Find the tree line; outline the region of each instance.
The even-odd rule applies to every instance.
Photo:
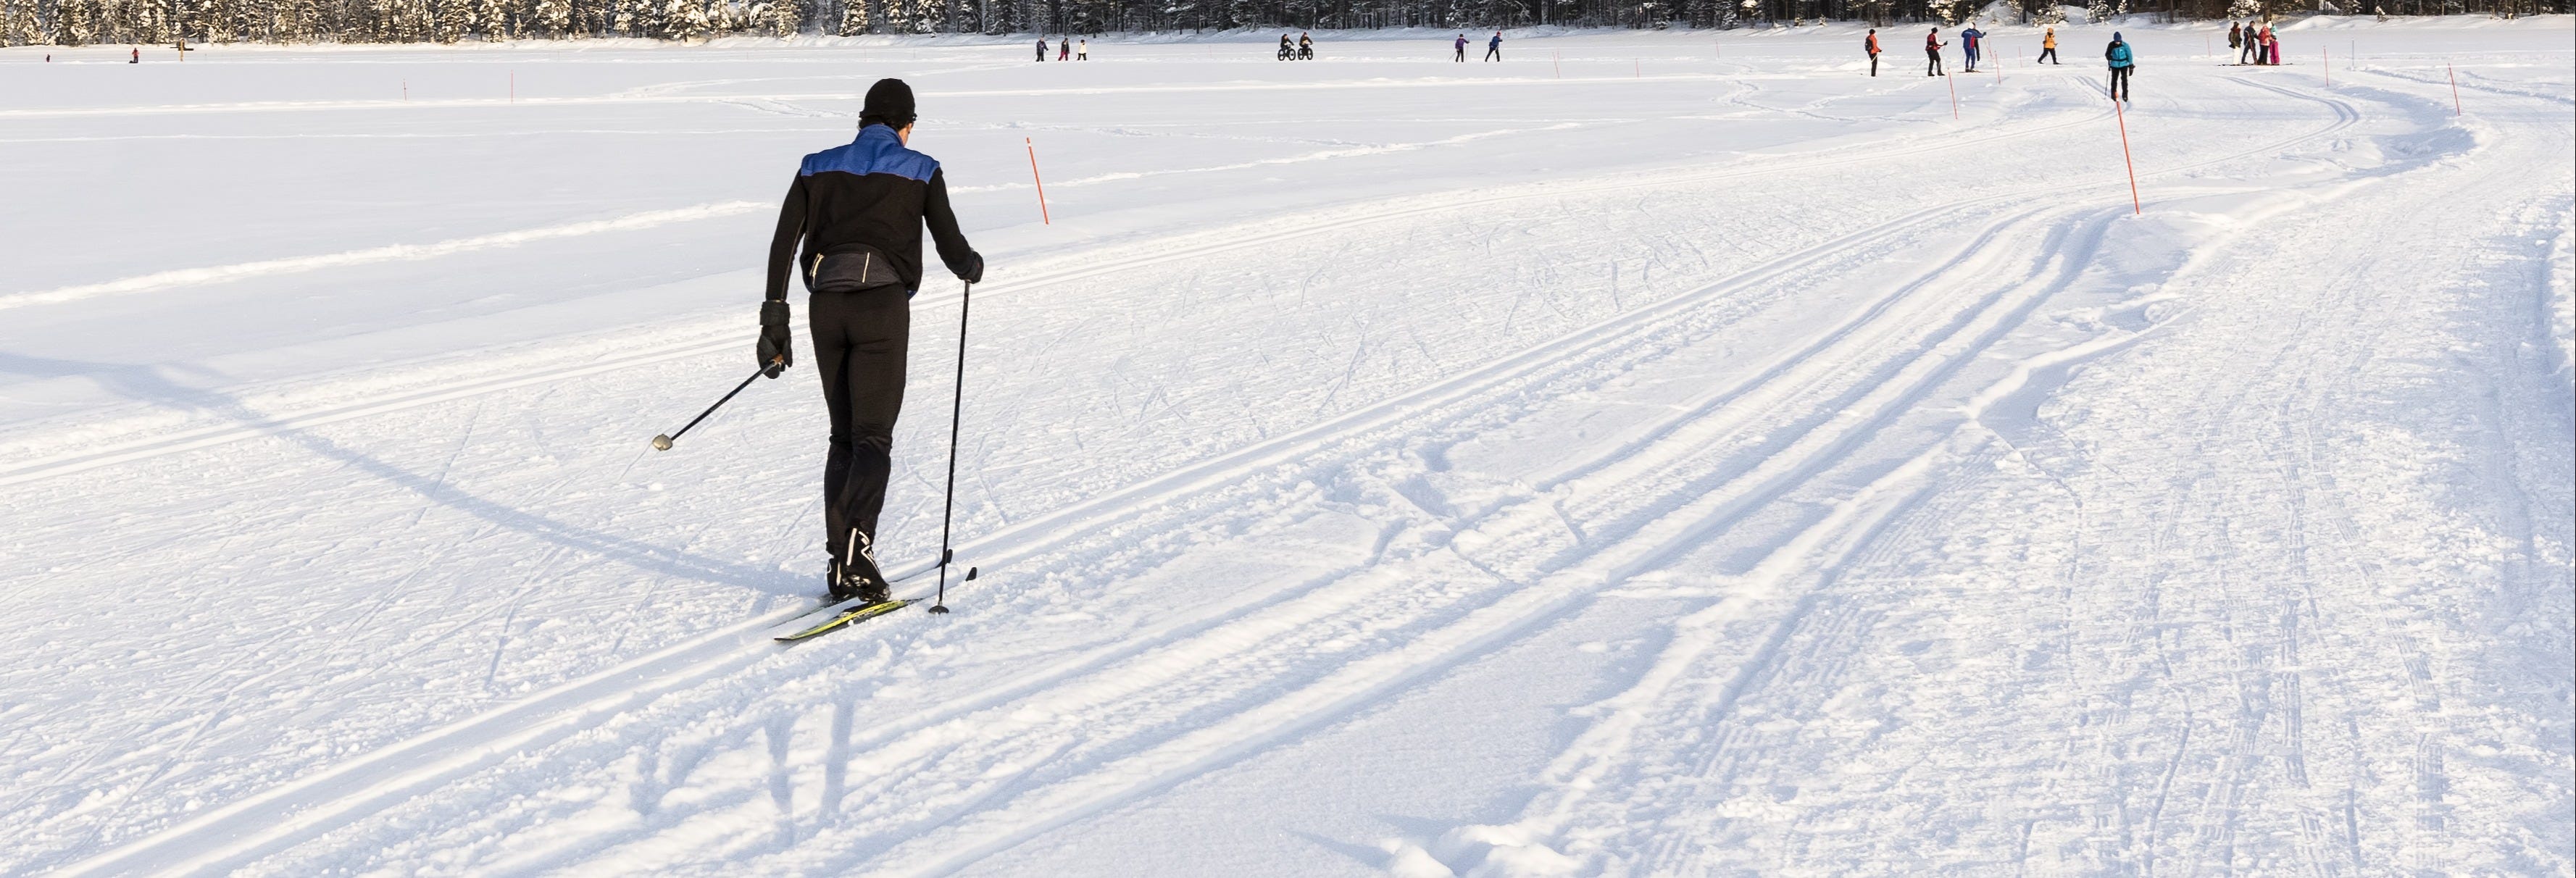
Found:
[[[1539,25],[1646,28],[1722,28],[1860,20],[1878,24],[1961,21],[1986,5],[1978,0],[0,0],[0,45],[172,44],[177,42],[384,43],[623,37],[686,41],[727,35],[1017,33],[1087,34],[1252,29],[1494,28]],[[2154,15],[2163,20],[2241,18],[2259,14],[2516,15],[2568,12],[2570,0],[2089,0],[2088,16]],[[2026,24],[2061,20],[2058,0],[2014,0],[2013,18]]]

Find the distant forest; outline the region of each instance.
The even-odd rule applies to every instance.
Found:
[[[171,44],[178,42],[384,43],[611,37],[693,40],[726,35],[1009,33],[1087,34],[1254,29],[1486,28],[1549,25],[1662,29],[1797,25],[1829,21],[1958,21],[1986,5],[1979,0],[0,0],[0,45]],[[2088,18],[2152,14],[2160,19],[2245,18],[2260,14],[2397,15],[2565,13],[2570,0],[2086,0]],[[2063,19],[2057,0],[2011,0],[2018,5],[2007,21],[2038,23]]]

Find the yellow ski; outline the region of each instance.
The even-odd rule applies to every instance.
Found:
[[[775,638],[778,642],[793,642],[813,637],[900,609],[912,602],[907,600],[890,600],[851,608],[805,630]]]

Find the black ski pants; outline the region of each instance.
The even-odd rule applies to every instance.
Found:
[[[2056,60],[2057,56],[2055,47],[2046,47],[2033,63],[2061,63]]]
[[[2114,99],[2125,101],[2129,99],[2129,79],[2134,67],[2115,67],[2110,69],[2110,89]]]
[[[1484,59],[1488,61],[1497,61],[1501,60],[1501,54],[1498,46],[1489,47],[1489,49]]]
[[[845,561],[855,531],[874,541],[891,471],[891,443],[904,392],[909,326],[909,296],[900,286],[888,285],[855,292],[812,294],[808,308],[815,364],[823,386],[830,421],[829,446],[824,472],[825,516],[829,553],[836,562]]]
[[[1940,53],[1936,50],[1927,50],[1927,76],[1940,75],[1946,75],[1946,72],[1942,70]]]
[[[1878,71],[1879,53],[1869,52],[1870,70],[1870,76],[1875,77],[1878,75]]]

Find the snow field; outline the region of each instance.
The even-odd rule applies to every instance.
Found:
[[[1428,67],[1411,44],[1334,41],[1323,63],[1246,67],[1233,44],[1103,45],[1096,67],[1030,68],[983,46],[315,52],[219,48],[110,87],[55,79],[11,108],[11,185],[44,193],[120,181],[4,231],[33,245],[6,299],[8,572],[25,633],[5,643],[10,870],[82,873],[1561,874],[2413,871],[2568,872],[2570,436],[2566,21],[2361,30],[2372,42],[2476,48],[2475,113],[2455,118],[2425,58],[2382,57],[2329,87],[2298,72],[2154,63],[2128,116],[2147,212],[2133,217],[2090,65],[1959,80],[1963,118],[1921,77],[1847,78],[1857,31],[1753,37],[1698,59],[1699,35],[1569,36],[1512,43],[1579,63]],[[756,387],[665,455],[643,446],[738,378],[767,209],[793,156],[845,138],[856,91],[889,73],[913,80],[992,280],[976,293],[961,471],[963,558],[986,569],[949,618],[902,615],[785,651],[766,639],[813,589],[820,412],[805,372]],[[933,556],[955,289],[934,280],[916,301],[918,356],[888,524],[891,559]],[[541,67],[521,108],[438,91],[498,63]],[[228,218],[128,209],[201,177]],[[1036,224],[1022,137],[1039,144],[1056,224]],[[387,79],[422,83],[419,108],[360,94]]]

